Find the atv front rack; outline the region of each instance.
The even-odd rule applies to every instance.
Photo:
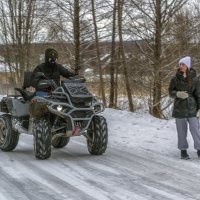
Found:
[[[62,92],[59,92],[55,91],[51,94],[53,99],[54,97],[55,101],[51,101],[47,106],[48,110],[52,113],[64,119],[69,123],[70,123],[72,128],[71,131],[67,131],[66,135],[69,136],[81,135],[87,130],[94,115],[95,115],[101,112],[105,109],[102,103],[100,103],[93,99],[93,100],[88,107],[88,102],[86,102],[85,108],[75,107],[71,100],[70,99],[69,95],[65,92],[64,92],[63,88],[58,88],[59,91],[62,90]],[[57,101],[55,99],[61,100],[65,99],[65,102],[68,102],[66,103]]]

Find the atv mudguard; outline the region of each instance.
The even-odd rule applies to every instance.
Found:
[[[11,114],[10,113],[0,112],[0,116],[6,115],[11,116]]]
[[[7,98],[5,101],[9,111],[10,112],[12,116],[17,117],[24,117],[29,116],[29,108],[30,102],[24,102],[23,99],[11,98]]]
[[[33,98],[31,102],[29,110],[30,116],[32,118],[40,118],[45,116],[49,113],[48,110],[47,104],[48,102],[44,99],[41,97],[36,96],[36,97]]]

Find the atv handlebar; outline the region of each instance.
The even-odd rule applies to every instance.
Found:
[[[69,80],[72,81],[78,82],[85,83],[86,81],[85,77],[77,75],[73,77],[69,77]]]

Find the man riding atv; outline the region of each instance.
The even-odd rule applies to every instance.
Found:
[[[53,48],[49,48],[45,50],[45,62],[39,65],[34,69],[32,77],[32,84],[31,84],[36,90],[36,95],[39,96],[43,96],[48,94],[52,88],[48,87],[42,88],[38,88],[39,82],[42,78],[42,74],[40,72],[44,73],[45,77],[50,80],[53,80],[57,86],[60,86],[60,76],[62,76],[66,78],[73,77],[79,74],[76,73],[78,72],[75,72],[62,66],[62,65],[57,63],[58,56],[58,52],[54,49]]]
[[[3,151],[12,151],[17,146],[20,134],[23,133],[33,135],[35,157],[39,159],[48,159],[51,155],[51,145],[55,148],[60,148],[65,147],[68,143],[70,138],[74,136],[85,136],[87,141],[88,152],[93,155],[101,155],[107,150],[108,134],[107,123],[104,117],[98,114],[104,110],[104,105],[96,99],[96,97],[89,92],[85,84],[85,80],[78,78],[69,78],[76,75],[76,73],[66,69],[62,66],[56,63],[58,56],[57,52],[53,49],[47,49],[45,53],[45,62],[35,68],[34,72],[25,72],[24,77],[24,82],[22,88],[14,88],[22,95],[10,95],[3,98],[0,103],[0,149]],[[25,89],[33,85],[36,89],[36,95],[30,93]],[[70,79],[60,81],[60,75]]]

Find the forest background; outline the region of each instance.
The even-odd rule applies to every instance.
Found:
[[[122,108],[121,102],[126,102],[129,110],[133,112],[145,105],[151,115],[160,118],[167,118],[166,110],[170,108],[172,101],[168,98],[168,85],[170,80],[176,71],[178,61],[182,56],[189,55],[192,57],[192,66],[200,73],[200,1],[194,0],[86,0],[0,0],[0,62],[5,65],[4,74],[7,78],[6,81],[14,87],[22,85],[24,71],[32,71],[44,58],[44,49],[51,46],[59,51],[59,62],[65,66],[74,69],[81,67],[80,75],[85,76],[87,80],[87,84],[91,92],[98,96],[107,107],[114,108]]]

